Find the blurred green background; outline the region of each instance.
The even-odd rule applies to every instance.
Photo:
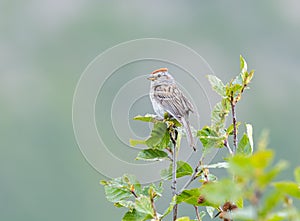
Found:
[[[119,43],[138,38],[151,37],[164,38],[180,42],[194,49],[206,59],[220,78],[226,81],[238,73],[240,53],[247,59],[250,68],[257,70],[250,90],[238,107],[238,118],[254,124],[255,139],[265,127],[270,130],[270,147],[277,150],[277,157],[290,161],[290,169],[282,176],[289,180],[292,176],[292,168],[299,165],[299,108],[300,64],[300,2],[296,0],[254,1],[141,1],[27,0],[23,1],[1,0],[0,5],[0,135],[0,220],[121,220],[122,212],[105,200],[103,190],[98,181],[104,178],[87,163],[77,146],[72,127],[72,98],[78,80],[83,70],[99,53]]]

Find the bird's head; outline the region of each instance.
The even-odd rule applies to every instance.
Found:
[[[149,75],[147,79],[152,81],[161,82],[173,82],[174,80],[174,78],[168,73],[168,69],[166,68],[161,68],[159,69],[158,69],[154,71]]]

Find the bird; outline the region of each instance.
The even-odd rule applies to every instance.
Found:
[[[177,85],[175,80],[172,76],[168,71],[168,68],[160,68],[155,70],[149,75],[147,79],[151,80],[150,89],[150,98],[153,108],[155,112],[159,118],[163,119],[166,112],[178,121],[182,125],[186,132],[188,144],[192,147],[195,152],[196,150],[194,139],[191,130],[189,120],[188,120],[190,112],[194,113],[194,109],[192,104],[183,93]]]

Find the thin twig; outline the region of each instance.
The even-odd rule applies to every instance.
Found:
[[[178,209],[178,204],[175,204],[173,208],[173,221],[176,221],[177,217]]]
[[[134,190],[129,191],[132,193],[135,198],[139,198],[138,197],[135,192]]]
[[[173,196],[177,195],[176,194],[177,182],[176,178],[177,164],[177,158],[176,154],[177,156],[176,145],[176,138],[174,139],[171,135],[172,144],[173,142],[173,146],[174,150],[173,148],[172,161],[172,187],[171,185]],[[175,138],[176,136],[176,131],[175,133]]]
[[[231,94],[230,102],[232,111],[232,118],[234,130],[233,131],[233,143],[234,147],[233,152],[235,155],[237,148],[237,129],[236,122],[237,124],[236,120],[235,105],[236,103],[234,99],[233,94]]]
[[[156,208],[154,202],[154,200],[152,196],[150,196],[151,205],[152,207],[155,220],[159,220],[157,214]]]
[[[177,164],[177,155],[176,146],[177,140],[178,132],[174,127],[174,138],[171,130],[170,134],[170,138],[173,144],[173,151],[172,160],[173,158],[172,165],[172,184],[171,186],[173,198],[178,193],[176,192],[177,188],[177,182],[176,178]],[[179,205],[175,204],[173,210],[173,220],[175,221],[177,218],[177,210],[178,206]]]
[[[199,215],[198,207],[196,206],[194,206],[196,214],[197,220],[200,221],[201,221],[201,219]]]

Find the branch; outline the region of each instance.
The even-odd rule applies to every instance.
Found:
[[[173,148],[172,159],[173,159],[172,164],[172,186],[171,184],[172,193],[173,197],[178,194],[176,193],[177,187],[177,182],[176,178],[177,164],[177,154],[176,147],[178,132],[174,127],[174,137],[171,135],[173,135],[171,130],[170,133],[170,138],[173,144]],[[173,210],[173,220],[175,221],[177,218],[177,212],[178,204],[175,204]]]
[[[159,220],[157,214],[156,208],[154,202],[154,198],[151,196],[150,195],[151,207],[152,207],[155,220]]]
[[[233,153],[234,155],[237,149],[237,133],[236,118],[235,108],[236,102],[234,99],[233,94],[231,94],[230,101],[232,112],[232,120],[234,129],[233,132],[233,144],[234,146]]]
[[[201,219],[199,215],[198,207],[196,206],[194,206],[196,214],[197,220],[200,221],[201,221]]]
[[[134,185],[131,185],[130,190],[130,191],[133,195],[135,198],[139,198],[138,197],[135,192]]]
[[[178,133],[177,130],[174,130],[175,137],[173,139],[172,132],[170,132],[170,137],[173,144],[172,159],[172,187],[171,185],[173,196],[177,195],[176,194],[177,182],[176,178],[177,164],[177,156],[176,145],[177,137]]]
[[[173,208],[173,221],[176,221],[177,219],[178,205],[179,204],[175,204]]]

